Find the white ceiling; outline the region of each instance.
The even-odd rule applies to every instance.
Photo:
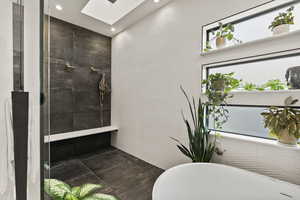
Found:
[[[162,0],[158,3],[154,3],[153,0],[118,0],[113,4],[106,0],[46,0],[45,3],[45,12],[50,15],[68,22],[88,29],[111,37],[124,30],[140,20],[151,13],[157,10],[168,3],[173,0]],[[64,9],[60,11],[56,9],[56,5],[61,5]],[[112,33],[111,29],[112,25],[117,31],[113,32]]]

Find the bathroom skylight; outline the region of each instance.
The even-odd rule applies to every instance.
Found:
[[[118,21],[126,15],[132,11],[145,1],[146,0],[117,0],[119,1],[111,0],[90,0],[82,10],[81,12],[84,14],[102,21],[110,25],[112,25]]]
[[[107,0],[110,1],[112,3],[114,3],[118,0]]]

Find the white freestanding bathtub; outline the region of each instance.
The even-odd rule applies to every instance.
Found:
[[[218,164],[208,164],[196,163],[194,164],[188,164],[182,165],[169,169],[158,178],[153,189],[153,200],[300,200],[300,186],[292,184],[237,168]]]

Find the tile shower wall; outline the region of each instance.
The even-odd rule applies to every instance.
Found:
[[[104,73],[109,86],[111,83],[111,38],[99,34],[60,20],[55,18],[50,18],[50,96],[50,124],[51,134],[61,133],[79,130],[96,128],[110,125],[111,95],[106,95],[104,99],[104,104],[100,108],[100,101],[98,85]],[[66,64],[73,66],[74,70],[66,70]],[[91,67],[98,70],[92,73]]]
[[[23,11],[23,7],[15,3],[13,3],[13,71],[14,79],[13,77],[14,83],[14,90],[17,91],[23,89],[23,75],[22,71],[23,61],[23,47],[22,43],[23,37],[23,18],[21,14]]]

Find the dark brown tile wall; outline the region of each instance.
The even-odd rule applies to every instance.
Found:
[[[23,74],[23,51],[24,53],[23,44],[23,39],[24,41],[23,34],[23,7],[15,3],[13,3],[13,72],[14,78],[13,76],[14,86],[14,90],[17,91],[23,89]]]
[[[65,140],[50,143],[50,163],[55,163],[63,160],[67,160],[83,154],[92,153],[99,151],[99,150],[107,147],[111,145],[110,144],[111,133],[101,133],[103,134],[99,134],[82,137]]]
[[[55,18],[50,18],[50,107],[50,124],[51,134],[54,134],[78,130],[95,128],[110,125],[110,114],[111,106],[110,95],[105,96],[104,104],[101,110],[98,85],[103,73],[105,73],[109,85],[111,85],[111,38],[99,34],[60,20]],[[68,63],[75,67],[74,71],[66,71],[64,66]],[[90,69],[91,65],[99,71],[93,73]]]

